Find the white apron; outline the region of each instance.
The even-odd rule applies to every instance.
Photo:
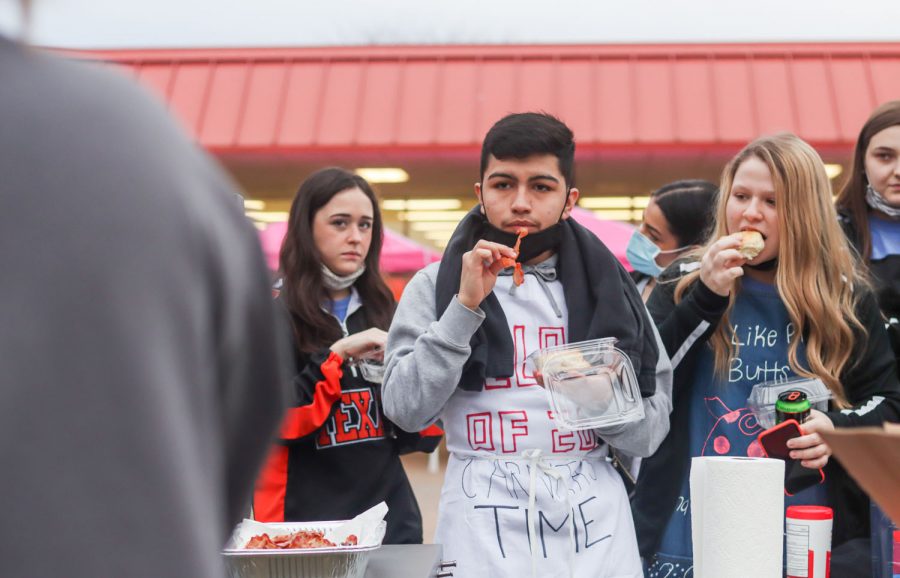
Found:
[[[525,357],[539,348],[566,343],[567,314],[561,282],[546,283],[563,315],[559,319],[535,277],[531,276],[510,296],[511,277],[500,277],[494,291],[504,309],[515,347],[516,372],[509,380],[488,380],[482,392],[455,391],[441,414],[450,456],[441,497],[436,540],[444,546],[444,559],[458,562],[454,575],[458,578],[542,577],[641,578],[642,574],[628,498],[620,478],[606,460],[606,447],[599,444],[593,432],[561,432],[552,419],[545,392],[524,369]]]

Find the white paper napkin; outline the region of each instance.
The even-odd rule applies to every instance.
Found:
[[[358,540],[357,545],[362,546],[380,546],[386,530],[384,519],[389,509],[384,501],[380,503],[352,519],[338,526],[325,530],[325,538],[338,545],[345,541],[351,535],[356,535]],[[242,549],[252,537],[265,533],[272,537],[286,534],[299,530],[316,526],[316,522],[303,522],[268,524],[245,518],[235,529],[225,549]]]
[[[388,511],[388,506],[383,501],[352,519],[326,533],[326,537],[337,544],[344,542],[351,534],[357,536],[359,545],[380,545],[384,535],[385,529],[382,523]]]

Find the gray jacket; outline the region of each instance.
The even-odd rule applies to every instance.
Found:
[[[255,231],[240,209],[234,186],[216,164],[182,134],[166,111],[123,73],[49,56],[0,38],[0,378],[1,534],[0,577],[55,577],[202,578],[223,576],[221,546],[247,503],[255,477],[281,418],[286,377],[279,364],[280,339],[265,266]]]
[[[439,419],[445,404],[456,392],[462,369],[470,353],[469,341],[484,319],[483,312],[468,310],[455,297],[439,320],[436,316],[435,297],[435,282],[440,263],[433,263],[415,275],[405,288],[389,332],[386,357],[386,369],[382,394],[386,417],[407,431],[419,431]],[[646,457],[653,453],[669,431],[669,414],[671,410],[672,376],[671,365],[657,332],[660,353],[657,365],[657,388],[654,395],[643,399],[645,419],[639,422],[597,429],[596,433],[606,442],[628,455]]]

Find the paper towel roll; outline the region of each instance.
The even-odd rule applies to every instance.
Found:
[[[764,458],[720,457],[697,457],[692,460],[690,483],[694,574],[695,578],[782,578],[784,511],[784,461]]]

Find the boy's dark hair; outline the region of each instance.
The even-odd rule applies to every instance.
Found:
[[[481,152],[480,179],[483,181],[489,158],[492,154],[496,159],[523,159],[533,155],[551,154],[557,157],[560,172],[564,178],[567,191],[575,186],[574,161],[575,145],[573,133],[564,123],[554,116],[544,112],[538,113],[528,112],[510,114],[495,123],[488,132],[484,139]]]

